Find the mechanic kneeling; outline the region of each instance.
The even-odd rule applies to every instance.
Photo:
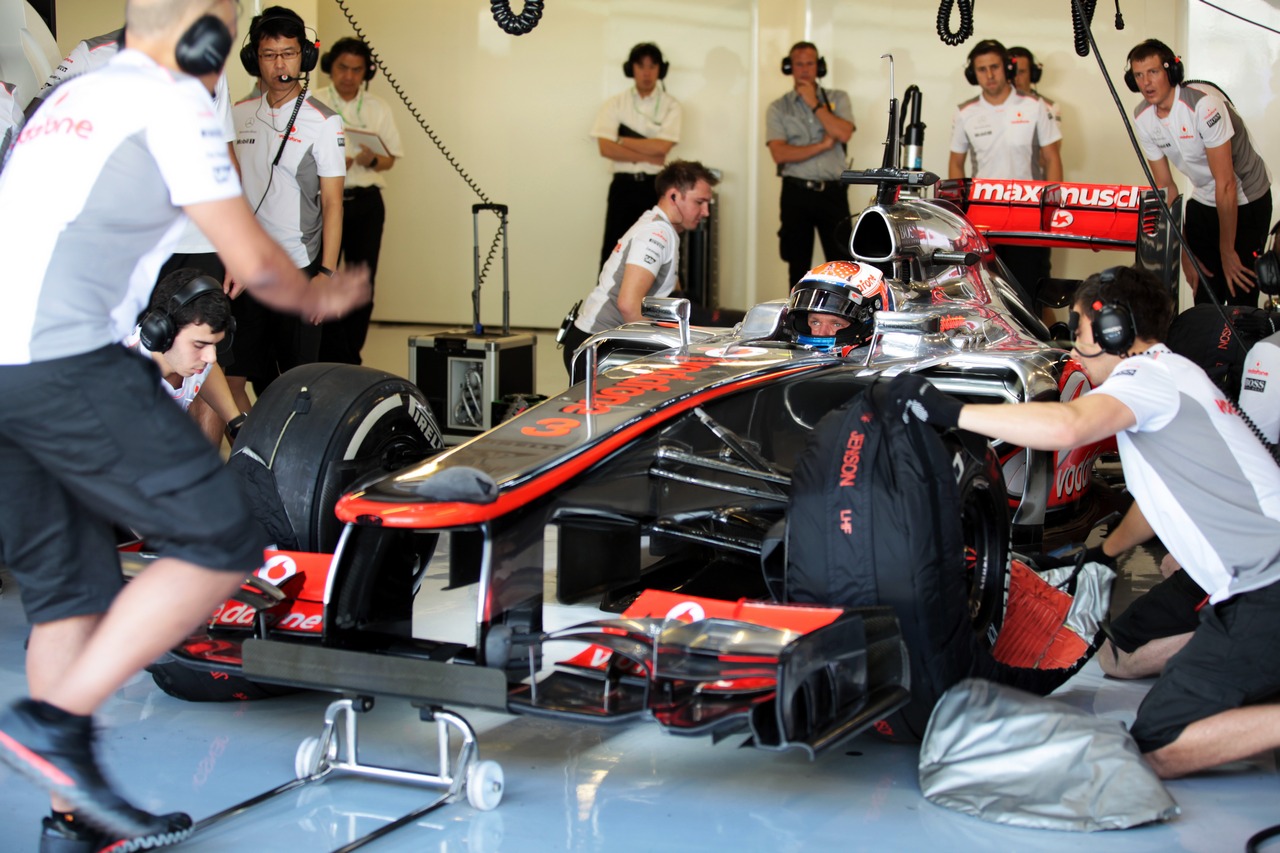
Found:
[[[1169,779],[1280,747],[1280,658],[1273,653],[1280,641],[1280,467],[1231,404],[1198,366],[1163,345],[1173,305],[1157,280],[1147,272],[1114,267],[1089,278],[1078,292],[1072,315],[1076,352],[1095,388],[1070,403],[1033,402],[1013,405],[962,404],[912,373],[896,377],[889,387],[893,413],[914,416],[943,428],[956,427],[1040,450],[1065,449],[1116,435],[1127,482],[1144,519],[1210,599],[1190,640],[1168,663],[1142,703],[1131,731],[1146,759],[1161,776]]]

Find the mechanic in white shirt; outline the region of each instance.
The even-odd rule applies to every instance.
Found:
[[[232,440],[244,420],[245,412],[237,406],[217,360],[219,352],[229,347],[235,330],[230,301],[223,291],[221,281],[210,277],[195,268],[180,268],[162,277],[152,294],[148,310],[133,331],[123,342],[125,347],[153,360],[160,372],[162,389],[186,412],[197,399],[204,401],[227,429]]]
[[[653,206],[657,198],[655,179],[671,150],[680,140],[683,107],[667,91],[663,82],[669,67],[657,45],[642,42],[633,47],[623,67],[625,76],[634,80],[634,85],[607,100],[599,110],[590,135],[597,140],[600,155],[609,161],[613,175],[608,196],[604,234],[599,265],[604,265],[620,238],[642,213]]]
[[[575,321],[566,328],[562,341],[566,369],[572,377],[573,351],[595,333],[642,319],[642,303],[646,296],[667,296],[677,287],[680,233],[694,229],[709,212],[713,188],[719,179],[699,162],[677,160],[665,167],[655,179],[659,196],[657,204],[642,215],[623,236],[605,263],[596,286],[586,298]]]
[[[1161,343],[1172,316],[1172,302],[1161,282],[1147,271],[1115,267],[1087,279],[1077,293],[1072,319],[1076,329],[1075,351],[1095,387],[1070,403],[1033,402],[1014,405],[964,404],[936,389],[916,373],[896,377],[888,388],[895,414],[915,416],[940,428],[956,427],[1040,450],[1060,450],[1116,436],[1126,482],[1150,534],[1156,534],[1208,597],[1197,628],[1181,650],[1169,660],[1139,708],[1130,731],[1146,759],[1162,778],[1178,777],[1280,747],[1280,656],[1274,654],[1280,639],[1280,466],[1202,369]],[[1142,540],[1130,529],[1133,545]]]
[[[1015,46],[1008,49],[1008,53],[1016,68],[1016,74],[1012,82],[1017,93],[1025,97],[1035,97],[1043,102],[1050,116],[1058,126],[1061,133],[1061,110],[1060,105],[1040,92],[1036,87],[1043,75],[1043,66],[1036,62],[1034,55],[1027,47]],[[1045,156],[1042,149],[1032,170],[1032,177],[1036,180],[1046,180]]]
[[[1005,47],[996,40],[984,40],[976,45],[969,54],[965,75],[969,83],[982,87],[979,95],[959,105],[953,118],[949,178],[965,178],[966,158],[971,159],[973,178],[1033,180],[1043,158],[1043,180],[1060,183],[1063,179],[1061,156],[1061,132],[1045,101],[1037,97],[1020,95],[1011,84],[1017,69]],[[1030,299],[1029,308],[1038,315],[1045,308],[1036,302],[1041,281],[1050,275],[1049,248],[1034,246],[999,246],[994,249]]]
[[[16,85],[0,81],[0,170],[3,170],[11,142],[23,123],[24,117],[22,110],[18,106]]]
[[[1131,90],[1142,94],[1145,101],[1134,109],[1134,128],[1158,187],[1167,190],[1170,203],[1179,195],[1169,164],[1188,176],[1193,186],[1184,214],[1184,235],[1209,277],[1209,286],[1220,303],[1258,307],[1253,252],[1262,250],[1270,224],[1272,205],[1269,171],[1251,142],[1247,127],[1223,93],[1211,84],[1197,81],[1183,85],[1185,73],[1181,61],[1166,44],[1151,38],[1134,47],[1128,55],[1125,79]],[[1199,288],[1198,273],[1184,253],[1182,267],[1197,303],[1210,302],[1210,295]]]
[[[346,173],[344,192],[341,257],[346,264],[365,263],[369,268],[371,284],[376,287],[376,274],[385,219],[383,192],[387,186],[386,174],[405,152],[389,105],[368,91],[368,83],[377,74],[372,52],[365,42],[349,37],[338,39],[320,61],[321,69],[331,77],[331,85],[317,92],[315,96],[336,111],[342,119],[346,141]],[[373,308],[372,303],[322,328],[320,361],[359,364]],[[379,155],[359,141],[360,134],[350,132],[354,129],[375,133],[387,151]]]
[[[305,83],[318,63],[319,50],[308,37],[302,18],[286,7],[270,6],[252,21],[247,45],[241,57],[247,72],[258,78],[260,95],[238,102],[232,110],[236,136],[236,150],[246,197],[264,228],[289,254],[298,268],[319,279],[331,276],[339,261],[342,241],[345,146],[341,116],[311,94]],[[318,360],[320,329],[265,307],[251,295],[242,297],[234,283],[231,292],[237,324],[232,361],[226,368],[228,379],[242,405],[245,382],[252,382],[259,397],[279,374],[297,365]]]

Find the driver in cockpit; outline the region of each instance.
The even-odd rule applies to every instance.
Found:
[[[802,347],[843,355],[870,342],[874,332],[874,315],[876,311],[891,308],[890,296],[881,271],[872,265],[849,261],[830,261],[813,268],[793,288],[788,304],[787,327],[793,340]]]

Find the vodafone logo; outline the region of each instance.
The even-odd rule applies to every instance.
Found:
[[[269,559],[255,574],[260,577],[278,586],[298,573],[298,569],[294,560],[287,555],[280,554]]]
[[[748,346],[728,346],[707,350],[707,355],[714,358],[746,358],[767,355],[769,351],[763,348]]]
[[[1068,228],[1074,221],[1074,217],[1071,212],[1064,210],[1056,210],[1050,221],[1050,228]]]

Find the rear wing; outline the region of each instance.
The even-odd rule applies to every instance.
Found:
[[[938,182],[934,197],[954,202],[990,244],[1134,251],[1136,263],[1166,281],[1178,281],[1180,254],[1170,229],[1181,226],[1181,206],[1172,208],[1173,223],[1161,211],[1159,191],[1145,186],[963,178]]]

